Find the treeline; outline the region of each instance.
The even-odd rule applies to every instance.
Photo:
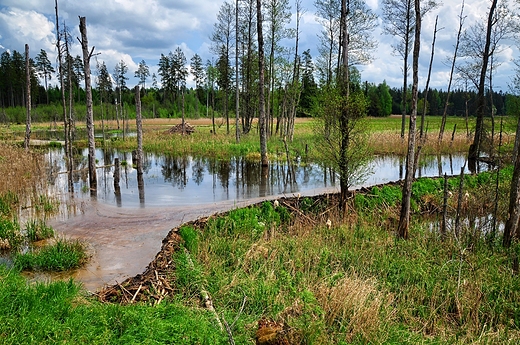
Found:
[[[205,74],[197,88],[184,88],[184,108],[187,117],[203,117],[210,116],[216,112],[217,116],[223,116],[226,93],[211,79],[216,77],[215,67],[211,65],[200,66]],[[57,110],[52,110],[61,105],[61,89],[57,86],[44,87],[41,79],[51,80],[54,70],[46,58],[47,54],[42,50],[31,62],[32,101],[37,121],[54,121]],[[0,57],[0,107],[5,108],[25,107],[25,55],[13,50],[13,53],[5,52]],[[390,88],[385,81],[377,85],[367,82],[361,83],[359,73],[352,67],[352,75],[358,75],[352,80],[353,88],[362,91],[367,101],[367,116],[382,117],[401,113],[402,101],[402,90],[398,88]],[[136,96],[126,86],[114,85],[103,63],[97,65],[96,83],[93,89],[94,104],[98,106],[95,112],[96,118],[100,119],[102,115],[99,105],[105,103],[106,118],[116,118],[114,106],[120,101],[130,107],[126,110],[132,114]],[[142,103],[145,117],[157,117],[164,118],[181,116],[182,106],[175,80],[169,83],[170,87],[159,88],[154,74],[152,85],[142,90]],[[319,100],[321,89],[314,79],[315,70],[310,56],[306,51],[307,57],[301,78],[301,93],[297,108],[296,116],[303,117],[312,116]],[[476,91],[457,89],[450,93],[450,99],[447,110],[448,116],[472,116],[476,109]],[[427,95],[424,90],[419,93],[419,108],[422,114],[426,94],[426,115],[443,115],[447,95],[447,91],[429,88]],[[516,103],[516,95],[493,91],[493,115],[513,115]],[[83,79],[80,58],[76,57],[71,60],[77,64],[72,70],[72,88],[66,87],[67,99],[70,89],[73,93],[72,98],[77,106],[84,105],[85,93],[80,83]],[[23,111],[3,110],[3,121],[22,122],[24,117]],[[274,90],[275,108],[282,106],[284,89],[279,88]],[[235,108],[234,87],[230,87],[226,106],[234,113]],[[147,69],[146,63],[142,61],[139,66],[143,70]],[[53,106],[45,110],[40,106],[48,104]],[[84,114],[76,114],[80,121]],[[243,108],[255,109],[246,104]],[[126,77],[123,75],[119,77],[120,82]],[[147,78],[142,78],[144,86]],[[491,99],[489,91],[486,98]],[[412,95],[408,91],[408,100]],[[488,102],[488,114],[491,110]],[[122,90],[120,100],[118,94]],[[122,70],[126,68],[123,63]]]

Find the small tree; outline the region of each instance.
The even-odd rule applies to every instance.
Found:
[[[339,176],[342,199],[344,203],[348,196],[348,191],[352,186],[364,182],[370,171],[367,163],[371,157],[368,145],[368,134],[366,121],[366,115],[368,103],[362,92],[352,92],[348,100],[345,100],[340,88],[335,85],[332,85],[323,89],[318,103],[322,105],[318,108],[317,144],[325,162],[334,168]],[[346,106],[348,113],[348,121],[342,125],[341,114]],[[348,138],[348,145],[344,146],[345,138]]]
[[[138,64],[138,68],[133,75],[139,79],[139,85],[141,85],[145,90],[146,88],[146,81],[150,74],[149,68],[146,63],[145,60],[140,60],[142,61]]]
[[[40,52],[35,59],[36,65],[36,69],[40,77],[44,79],[45,88],[46,92],[46,98],[47,104],[49,103],[48,90],[48,81],[52,79],[52,75],[55,71],[51,63],[48,58],[46,51],[42,48]]]

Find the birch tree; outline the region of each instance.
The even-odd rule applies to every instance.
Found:
[[[262,0],[256,0],[257,16],[257,26],[258,48],[258,59],[259,81],[258,85],[259,91],[259,124],[260,144],[261,164],[264,168],[268,166],[267,147],[267,133],[266,124],[264,84],[264,44],[263,33],[262,4]]]
[[[24,143],[24,147],[27,152],[29,150],[29,146],[31,131],[31,68],[29,54],[29,45],[25,43],[25,67],[26,85],[25,92],[26,100],[25,98],[26,116],[26,126]]]
[[[213,32],[211,36],[212,45],[211,50],[219,56],[217,65],[219,72],[218,82],[224,93],[224,114],[226,118],[226,127],[228,135],[230,130],[229,125],[229,121],[228,104],[231,81],[230,54],[234,47],[234,42],[233,37],[235,21],[235,11],[234,4],[230,2],[224,2],[221,7],[217,16],[217,21],[214,26]]]
[[[382,9],[383,13],[384,33],[394,36],[398,42],[391,46],[397,54],[401,55],[403,62],[402,114],[401,133],[401,138],[404,139],[405,131],[405,120],[407,113],[408,74],[409,68],[408,61],[414,38],[414,33],[416,20],[421,17],[429,11],[437,6],[436,0],[430,0],[424,1],[424,6],[418,15],[414,10],[414,0],[383,0]]]

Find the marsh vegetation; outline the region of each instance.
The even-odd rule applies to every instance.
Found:
[[[68,269],[76,266],[68,261],[73,256],[80,265],[86,258],[74,250],[81,244],[59,238],[49,241],[55,247],[16,254],[13,267],[2,265],[0,289],[2,321],[0,331],[5,343],[25,342],[29,333],[33,342],[144,343],[152,339],[159,343],[229,343],[230,336],[238,343],[248,343],[260,335],[278,335],[290,343],[338,344],[387,343],[511,343],[519,340],[520,300],[515,262],[517,247],[504,248],[501,244],[501,232],[507,216],[507,193],[512,176],[512,167],[463,176],[463,190],[458,177],[449,178],[446,185],[449,197],[444,201],[444,179],[419,178],[412,186],[412,223],[409,241],[398,239],[395,235],[401,197],[400,184],[371,187],[351,192],[346,213],[337,211],[338,196],[334,194],[312,197],[281,198],[187,223],[172,230],[163,243],[163,248],[143,274],[102,290],[89,297],[74,280],[27,284],[20,274],[22,269]],[[5,145],[3,152],[14,155],[0,162],[1,169],[20,159],[21,167],[33,166],[38,175],[24,168],[16,183],[6,184],[2,192],[2,234],[9,233],[22,244],[54,236],[44,222],[57,207],[51,196],[45,196],[44,164],[36,148],[31,156],[14,146]],[[204,124],[190,137],[159,135],[172,123],[148,125],[145,140],[150,151],[174,148],[195,154],[195,146],[218,147],[223,157],[234,154],[234,145],[223,137],[218,145],[214,136],[196,137],[197,133],[205,131]],[[379,119],[370,123],[375,153],[403,153],[398,131],[399,119]],[[296,125],[305,140],[291,144],[291,155],[307,152],[309,162],[314,158],[311,126],[306,122]],[[441,146],[431,141],[431,151],[452,152],[468,145],[467,136],[461,135]],[[20,229],[17,211],[28,206],[38,212]],[[132,147],[133,138],[104,143],[119,148]],[[447,233],[441,235],[442,211],[445,205],[448,211]],[[202,308],[204,295],[210,299],[215,313]],[[247,155],[248,142],[246,138],[238,145],[241,153]],[[216,317],[231,328],[221,330]],[[270,145],[272,158],[278,156],[274,145]]]

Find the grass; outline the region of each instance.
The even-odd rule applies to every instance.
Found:
[[[55,232],[53,228],[47,225],[44,221],[40,220],[31,220],[26,223],[26,233],[27,237],[30,242],[35,242],[55,237]]]
[[[8,269],[0,264],[0,343],[5,344],[54,344],[59,343],[80,344],[227,344],[227,337],[216,330],[212,324],[212,319],[204,310],[188,308],[179,301],[175,301],[152,308],[144,305],[135,305],[126,307],[115,305],[105,305],[83,296],[79,285],[70,280],[61,282],[27,284],[26,280],[14,269]]]
[[[15,266],[21,270],[32,270],[55,271],[64,271],[81,267],[87,259],[85,244],[78,241],[73,241],[62,239],[57,239],[54,243],[45,245],[42,247],[35,247],[24,253],[18,253],[14,255],[13,261]]]
[[[239,143],[235,143],[234,128],[229,136],[222,127],[214,134],[210,133],[211,128],[209,119],[189,120],[190,124],[195,125],[196,131],[191,135],[185,136],[165,134],[167,129],[180,121],[179,119],[148,119],[144,121],[143,147],[145,151],[175,155],[187,155],[209,157],[224,159],[237,156],[248,157],[252,160],[259,160],[259,142],[255,127],[246,135],[242,135]],[[438,132],[441,121],[441,116],[427,116],[428,125],[426,135],[426,140],[422,145],[421,154],[444,154],[456,152],[466,152],[473,138],[473,128],[469,127],[469,137],[466,131],[464,118],[454,117],[447,117],[446,132],[442,142],[438,142]],[[400,137],[401,118],[396,116],[384,118],[367,118],[366,125],[371,134],[369,149],[376,154],[392,154],[405,155],[407,148],[407,133],[404,140]],[[322,155],[315,143],[316,137],[315,125],[312,119],[297,119],[295,126],[295,136],[293,141],[288,143],[291,158],[318,162],[322,160]],[[278,133],[270,137],[268,143],[269,160],[286,160],[285,147],[282,139]],[[503,146],[511,146],[514,140],[515,126],[514,120],[510,118],[505,118],[504,125]],[[136,137],[128,137],[124,140],[110,141],[109,146],[124,150],[133,150],[137,146]],[[455,124],[458,128],[452,141],[452,132]],[[86,141],[80,141],[77,145],[86,147]],[[497,128],[495,134],[498,139],[499,123],[497,119]],[[113,127],[116,123],[109,122],[105,124]],[[131,122],[131,129],[134,130],[135,124]],[[102,141],[97,144],[102,146]]]
[[[201,308],[200,295],[201,285],[209,293],[219,316],[230,324],[234,319],[233,335],[236,343],[252,343],[258,320],[265,317],[285,323],[284,334],[291,343],[318,344],[468,344],[475,343],[510,344],[520,342],[520,278],[514,271],[514,257],[520,255],[520,248],[502,249],[498,238],[489,238],[489,225],[484,217],[493,209],[495,172],[464,177],[463,230],[456,238],[451,227],[447,239],[442,241],[437,230],[439,208],[442,204],[442,179],[419,179],[414,183],[412,207],[415,212],[409,241],[398,240],[394,235],[400,200],[400,186],[373,187],[365,194],[355,193],[346,215],[339,217],[330,199],[297,198],[291,206],[282,204],[276,207],[270,202],[231,211],[224,215],[210,218],[201,228],[186,224],[178,231],[184,240],[183,249],[173,254],[171,261],[176,268],[171,277],[178,295],[154,307],[143,304],[125,306],[100,304],[95,299],[86,297],[73,281],[29,284],[19,275],[20,268],[66,267],[52,262],[64,256],[66,244],[62,243],[45,253],[45,259],[37,258],[43,249],[20,256],[14,268],[8,269],[0,265],[0,342],[7,344],[30,343],[68,343],[119,344],[123,343],[228,344],[227,335],[219,330],[212,314]],[[236,145],[233,137],[219,133],[209,137],[209,126],[190,137],[162,135],[169,123],[156,128],[146,127],[145,149],[161,152],[201,155],[205,153],[223,158],[233,155],[255,155],[257,136],[253,132]],[[378,152],[401,152],[404,146],[398,133],[400,119],[389,118],[370,122]],[[291,155],[315,159],[319,154],[312,149],[312,125],[299,122],[298,129],[303,134],[291,145]],[[507,215],[508,184],[512,177],[512,168],[501,170],[497,220],[502,222]],[[463,132],[458,143],[448,141],[437,147],[434,131],[438,119],[430,119],[431,143],[423,148],[423,152],[464,149],[468,144]],[[457,204],[459,179],[453,177],[448,184],[451,194],[448,202],[451,216]],[[284,156],[285,151],[278,138],[272,138],[270,144],[271,159]],[[112,145],[132,146],[134,138],[115,141]],[[16,233],[16,223],[6,223],[5,233]]]

